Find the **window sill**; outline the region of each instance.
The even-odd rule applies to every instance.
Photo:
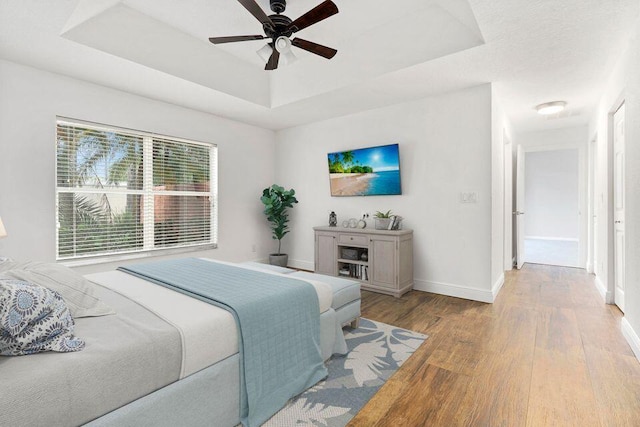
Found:
[[[176,248],[160,249],[142,252],[124,253],[111,255],[89,256],[77,259],[59,260],[56,262],[67,267],[77,267],[95,265],[137,259],[141,259],[153,257],[170,255],[201,251],[215,249],[217,249],[217,244],[208,244],[202,245]]]

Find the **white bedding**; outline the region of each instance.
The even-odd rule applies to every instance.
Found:
[[[182,344],[182,364],[180,378],[183,378],[220,361],[238,352],[238,336],[235,321],[232,314],[225,310],[120,271],[101,272],[84,276],[89,280],[119,293],[145,307],[175,327],[180,333]],[[325,283],[312,280],[304,280],[314,286],[319,298],[320,312],[323,313],[331,307],[332,299],[332,288]],[[252,267],[229,263],[224,263],[244,268],[257,269]],[[270,274],[279,274],[274,272],[265,271]],[[208,261],[219,262],[208,259]]]
[[[108,271],[84,276],[89,280],[119,293],[145,307],[176,328],[180,333],[182,344],[182,364],[180,378],[187,376],[228,357],[238,352],[238,344],[236,324],[232,314],[225,310],[120,271]]]

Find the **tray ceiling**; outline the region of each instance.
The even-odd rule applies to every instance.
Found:
[[[564,0],[558,3],[546,0],[335,0],[341,13],[300,32],[300,37],[339,49],[332,61],[295,49],[299,62],[267,73],[255,51],[262,46],[262,41],[213,46],[207,37],[261,33],[261,26],[236,0],[48,0],[9,0],[0,2],[0,58],[271,129],[280,129],[407,101],[485,83],[494,83],[503,106],[517,131],[545,129],[586,123],[610,72],[632,34],[640,7],[638,0]],[[569,103],[569,112],[552,120],[539,118],[532,109],[534,105],[561,98]],[[289,0],[285,15],[295,18],[315,6],[321,0]],[[268,0],[257,0],[264,10],[268,10]]]

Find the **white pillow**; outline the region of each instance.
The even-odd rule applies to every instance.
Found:
[[[0,272],[5,271],[13,267],[16,263],[11,258],[7,257],[0,256]]]
[[[0,264],[0,278],[12,278],[40,285],[57,292],[63,297],[74,318],[93,317],[114,314],[113,310],[97,298],[94,294],[95,285],[71,269],[60,264],[30,261],[26,262],[13,262],[8,270],[2,271],[2,264]]]

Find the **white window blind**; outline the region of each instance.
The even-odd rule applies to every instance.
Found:
[[[216,245],[217,238],[217,148],[212,145],[135,131],[80,122],[57,120],[57,182],[56,191],[57,213],[57,259],[65,259],[201,245]]]

